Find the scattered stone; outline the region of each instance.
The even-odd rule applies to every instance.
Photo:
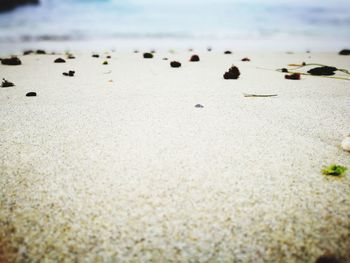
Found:
[[[105,65],[108,65],[108,61],[105,61],[101,64]]]
[[[208,52],[211,52],[212,50],[211,46],[210,48],[209,46],[207,49]]]
[[[20,59],[14,56],[10,58],[2,58],[1,63],[4,65],[21,65],[22,63]]]
[[[37,49],[36,54],[46,54],[46,51],[42,50],[38,50]]]
[[[2,88],[12,87],[16,85],[15,84],[6,80],[4,77],[1,85]]]
[[[97,54],[93,54],[92,57],[95,58],[99,58],[99,55]]]
[[[65,63],[66,61],[65,60],[61,58],[57,58],[54,62],[55,63]]]
[[[106,56],[107,59],[111,59],[111,56],[109,55]]]
[[[193,48],[189,48],[188,50],[189,52],[193,52]]]
[[[283,68],[280,70],[284,73],[288,73],[289,72],[287,68]]]
[[[170,66],[174,68],[178,68],[181,67],[181,63],[177,61],[172,61],[170,64]]]
[[[198,108],[204,108],[204,106],[200,104],[196,104],[195,107]]]
[[[335,71],[338,69],[335,67],[323,66],[321,67],[317,67],[309,70],[308,73],[312,75],[319,76],[330,76],[335,75]]]
[[[315,262],[316,263],[340,263],[340,261],[332,255],[324,255],[319,257],[318,257]]]
[[[340,51],[339,54],[340,55],[350,55],[350,49],[344,49]]]
[[[153,49],[149,52],[153,54],[157,52]]]
[[[345,151],[346,151],[350,152],[350,133],[348,136],[344,138],[341,144],[342,149]]]
[[[232,54],[232,52],[228,50],[223,53],[225,54]]]
[[[139,51],[138,50],[134,50],[134,53],[139,53]]]
[[[33,97],[37,96],[37,93],[35,92],[29,92],[25,95],[28,97]]]
[[[293,73],[289,75],[285,75],[285,79],[294,80],[300,80],[301,78],[301,74],[299,73]]]
[[[153,54],[151,53],[144,53],[143,56],[143,58],[148,59],[152,59],[153,58]]]
[[[228,71],[224,73],[223,78],[226,79],[238,79],[240,75],[240,71],[239,70],[236,66],[232,66]]]
[[[241,61],[245,62],[249,62],[250,60],[250,59],[246,57],[241,60]]]
[[[76,72],[71,70],[67,73],[68,72],[66,72],[61,73],[65,76],[73,77],[75,73]]]
[[[165,57],[161,60],[165,60],[165,61],[169,59],[166,57]]]
[[[23,55],[29,55],[34,53],[34,51],[32,50],[25,50],[24,52],[23,50]]]
[[[190,59],[190,62],[196,62],[200,61],[200,59],[198,55],[192,55]]]
[[[69,59],[75,59],[75,56],[71,54],[70,54],[66,57]]]

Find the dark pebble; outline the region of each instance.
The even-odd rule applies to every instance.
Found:
[[[36,50],[36,54],[46,54],[46,51],[42,50]]]
[[[139,51],[138,50],[134,50],[134,53],[139,53]]]
[[[143,56],[143,58],[148,59],[149,59],[153,58],[153,54],[151,53],[144,53]]]
[[[200,59],[198,55],[192,55],[190,59],[190,62],[196,62],[200,61]]]
[[[23,55],[29,55],[34,53],[34,51],[32,50],[25,50],[24,52],[23,50]]]
[[[294,80],[300,80],[301,78],[301,77],[300,73],[292,73],[294,74],[286,75],[285,74],[285,79]]]
[[[232,52],[228,50],[223,53],[225,54],[232,54]]]
[[[61,58],[57,58],[54,62],[55,63],[65,63],[66,61],[65,60]]]
[[[99,58],[99,55],[97,54],[93,54],[92,57],[97,58]]]
[[[289,72],[287,68],[283,68],[280,70],[284,73],[288,73]]]
[[[109,55],[105,57],[108,59],[111,59],[111,56]]]
[[[196,104],[195,107],[198,108],[204,108],[204,106],[200,104]]]
[[[169,58],[165,57],[161,60],[169,60],[167,59]]]
[[[321,76],[330,76],[335,75],[335,71],[338,69],[334,67],[324,66],[322,67],[317,67],[309,70],[308,73],[312,75]]]
[[[325,255],[321,256],[318,258],[317,259],[315,262],[316,263],[340,263],[340,261],[338,259],[331,255]]]
[[[348,49],[344,49],[340,51],[339,54],[340,55],[350,55],[350,50]]]
[[[65,76],[73,77],[75,73],[76,72],[71,70],[67,73],[68,72],[66,72],[61,73]]]
[[[73,55],[68,55],[68,57],[66,58],[71,59],[75,59],[75,56]]]
[[[233,66],[223,75],[224,79],[238,79],[240,75],[240,71],[239,70],[236,66]]]
[[[108,65],[108,63],[109,62],[105,61],[101,64],[106,65]]]
[[[20,65],[22,64],[20,59],[16,57],[12,57],[10,58],[3,58],[1,61],[2,64],[5,65]]]
[[[178,68],[181,67],[181,63],[176,61],[172,61],[170,64],[170,66],[174,68]]]
[[[250,59],[246,57],[241,60],[241,61],[245,62],[249,62],[250,60]]]
[[[208,52],[211,52],[212,50],[211,46],[210,48],[209,46],[207,49]]]
[[[1,86],[3,88],[11,87],[15,86],[15,84],[11,82],[10,82],[3,78],[3,80]]]
[[[33,97],[37,96],[37,93],[35,92],[29,92],[25,95],[28,97]]]
[[[152,50],[149,52],[153,54],[157,52],[153,49],[154,50]]]

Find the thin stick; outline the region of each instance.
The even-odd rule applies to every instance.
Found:
[[[261,95],[257,94],[251,94],[243,93],[244,97],[275,97],[279,95],[276,94],[265,94]]]

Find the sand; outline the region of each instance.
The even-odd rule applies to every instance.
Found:
[[[337,178],[327,178],[320,173],[322,167],[334,163],[350,167],[350,153],[341,149],[341,140],[350,133],[350,81],[303,76],[300,81],[285,80],[283,74],[273,70],[291,63],[310,62],[321,63],[350,69],[350,58],[332,53],[236,53],[227,56],[220,52],[199,52],[201,62],[188,63],[191,53],[183,51],[175,53],[156,53],[154,59],[142,60],[142,53],[136,54],[129,52],[110,52],[109,65],[102,65],[105,54],[93,59],[90,53],[75,53],[76,59],[54,65],[53,60],[64,55],[37,55],[21,56],[22,66],[0,66],[0,77],[16,83],[15,87],[0,89],[0,261],[37,262],[117,262],[153,261],[212,262],[312,262],[325,253],[331,253],[344,262],[350,261],[350,174]],[[223,80],[222,75],[233,63],[239,67],[242,76],[237,80]],[[279,94],[273,98],[245,98],[242,93]],[[181,68],[171,68],[168,63],[175,59],[183,63]],[[77,71],[73,78],[61,76],[67,70]],[[38,97],[25,97],[30,90],[37,92]],[[252,62],[240,62],[242,57],[249,57]],[[204,108],[195,108],[200,103]]]

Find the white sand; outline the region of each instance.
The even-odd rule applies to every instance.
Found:
[[[75,54],[78,58],[63,64],[53,64],[53,55],[33,55],[22,57],[23,65],[14,67],[0,65],[0,76],[16,83],[15,87],[0,90],[0,259],[37,262],[64,261],[185,261],[197,262],[218,261],[251,262],[312,262],[327,251],[344,260],[350,260],[350,173],[339,179],[327,179],[319,172],[323,166],[335,163],[350,167],[350,153],[343,151],[340,146],[342,139],[350,133],[350,81],[305,76],[299,81],[284,80],[283,74],[273,71],[290,63],[311,62],[322,63],[350,69],[350,57],[333,54],[237,53],[230,55],[200,52],[201,63],[188,63],[190,53],[170,54],[157,54],[153,60],[141,59],[142,54],[124,53],[113,53],[109,65],[102,66],[103,58],[91,58],[90,54]],[[238,65],[242,73],[240,80],[223,80],[222,75],[232,64]],[[278,94],[278,98],[244,98],[243,93]],[[173,59],[184,62],[180,69],[169,68],[169,62]],[[72,78],[62,76],[62,71],[75,70],[77,75]],[[24,97],[28,91],[37,91],[38,97]],[[245,56],[251,58],[252,62],[239,62]],[[199,102],[205,108],[194,108]],[[169,61],[160,60],[165,56],[170,57]]]

